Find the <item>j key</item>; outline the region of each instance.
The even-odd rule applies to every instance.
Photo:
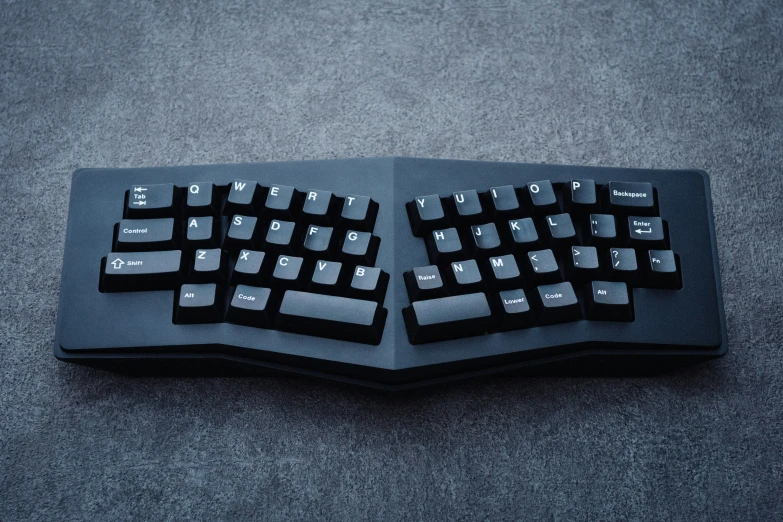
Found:
[[[572,246],[570,250],[570,255],[566,260],[566,272],[569,280],[580,281],[586,281],[599,276],[600,266],[598,254],[596,247],[582,246]]]
[[[554,190],[549,180],[542,180],[544,181],[529,182],[523,190],[523,197],[525,204],[532,213],[539,214],[554,214],[559,212],[559,208]]]
[[[219,245],[219,234],[217,228],[218,220],[210,216],[202,216],[200,217],[190,217],[185,222],[185,229],[186,245],[189,249],[202,248],[211,248]]]
[[[310,225],[305,234],[302,251],[303,256],[310,257],[330,257],[329,253],[333,235],[333,227]]]
[[[412,230],[414,236],[422,237],[434,230],[448,227],[448,221],[446,217],[440,197],[437,195],[418,196],[414,200],[406,204],[406,206]]]
[[[585,292],[586,302],[587,318],[593,320],[620,321],[633,321],[633,308],[630,301],[628,289],[625,282],[620,282],[593,281]]]
[[[309,190],[306,195],[302,211],[302,216],[307,223],[318,225],[325,225],[336,224],[337,220],[337,214],[339,211],[338,205],[340,200],[329,191],[319,190]]]
[[[555,284],[539,286],[537,289],[538,297],[538,310],[541,324],[550,324],[566,322],[582,319],[582,311],[570,282],[564,282]]]
[[[456,222],[460,225],[469,225],[486,221],[486,216],[483,210],[479,196],[476,190],[468,190],[464,191],[454,192],[450,200],[452,205]]]
[[[417,267],[412,270],[405,273],[404,278],[405,283],[410,302],[412,302],[446,296],[446,288],[438,267],[434,265],[423,267]]]
[[[486,257],[498,254],[501,249],[501,241],[494,222],[482,225],[473,225],[471,228],[472,243],[471,248],[474,257]]]
[[[385,297],[389,280],[389,274],[376,267],[357,266],[354,271],[349,290],[349,296],[358,299],[377,301],[382,305]]]
[[[483,334],[494,327],[495,323],[485,293],[473,293],[414,302],[402,311],[410,343],[415,344]]]
[[[483,285],[482,277],[477,262],[472,259],[451,263],[451,271],[450,286],[454,293],[458,294],[463,293],[472,293],[481,290]]]
[[[650,215],[655,213],[655,206],[653,186],[649,183],[643,182],[610,182],[604,189],[604,195],[606,202],[608,211],[612,213],[642,215]]]
[[[271,328],[273,315],[270,296],[272,291],[268,288],[243,285],[238,285],[235,290],[229,306],[226,318],[228,322],[263,328]]]
[[[295,222],[272,220],[269,225],[265,239],[264,250],[270,253],[283,254],[293,254],[295,250],[295,246],[293,241],[295,226]]]
[[[173,184],[153,184],[151,185],[135,185],[130,188],[126,202],[126,208],[125,217],[130,218],[145,218],[168,217],[177,215],[179,206],[178,199],[178,193],[175,189]]]
[[[367,196],[347,195],[344,202],[340,218],[340,224],[341,228],[355,230],[371,232],[373,231],[379,208],[379,204]]]
[[[272,275],[269,279],[269,284],[274,290],[297,289],[302,286],[303,273],[302,266],[304,260],[300,257],[280,255],[277,260]]]
[[[596,210],[598,206],[597,196],[595,182],[592,180],[573,180],[563,186],[566,210],[569,212],[576,212],[587,213]]]
[[[497,299],[498,305],[500,323],[499,330],[505,331],[519,329],[529,327],[535,325],[535,317],[523,289],[514,289],[500,292]]]
[[[223,214],[230,216],[238,214],[247,215],[251,215],[256,213],[256,209],[259,207],[264,195],[264,188],[260,186],[257,182],[244,180],[236,180],[231,183],[228,197],[224,206]]]
[[[647,254],[648,265],[647,266],[647,275],[644,286],[650,286],[660,288],[678,289],[682,288],[682,284],[676,258],[672,250],[650,250]]]
[[[562,281],[562,276],[559,267],[552,250],[546,249],[547,250],[532,251],[528,252],[527,257],[526,270],[529,280],[535,284],[552,283]]]
[[[222,307],[219,299],[217,285],[213,283],[207,284],[183,284],[179,292],[178,301],[175,310],[175,323],[207,323],[218,322],[222,320]]]
[[[588,244],[599,246],[611,244],[616,242],[618,238],[617,236],[616,225],[614,216],[606,214],[590,214],[589,219],[589,230],[587,240]]]
[[[499,290],[522,287],[524,282],[515,258],[513,255],[507,255],[503,256],[489,258],[489,263],[491,279],[490,284],[495,290]]]
[[[638,268],[635,250],[631,248],[611,248],[609,252],[608,271],[614,280],[632,281],[636,279],[638,275]]]
[[[117,237],[115,244],[115,251],[138,251],[165,250],[174,248],[174,218],[160,218],[158,219],[127,219],[121,220],[117,228]]]
[[[181,282],[180,274],[181,258],[181,251],[177,250],[151,252],[117,253],[113,252],[108,254],[101,282],[101,292],[159,290],[176,288]]]
[[[545,219],[546,225],[549,235],[549,243],[551,248],[558,250],[577,243],[577,238],[573,223],[569,214],[548,215]]]
[[[193,263],[190,275],[190,280],[196,282],[214,282],[224,284],[227,279],[228,262],[227,255],[221,249],[198,249],[193,255]]]
[[[380,244],[380,237],[374,236],[369,232],[358,232],[350,229],[346,234],[343,243],[341,254],[341,258],[346,262],[374,266]]]
[[[223,243],[223,248],[230,251],[235,252],[243,248],[247,249],[253,247],[255,232],[255,228],[257,224],[257,218],[248,216],[238,215],[232,216],[231,223]]]
[[[436,230],[429,234],[425,238],[425,243],[430,262],[434,264],[446,264],[453,261],[462,260],[467,257],[464,250],[458,233],[455,227],[443,230]]]
[[[239,251],[235,265],[231,274],[230,285],[249,284],[259,284],[263,282],[264,274],[262,270],[266,256],[264,252],[243,249]]]
[[[263,210],[263,215],[264,219],[294,220],[298,212],[301,205],[302,193],[296,190],[292,186],[278,185],[271,185],[268,190]]]
[[[666,246],[664,227],[662,220],[658,217],[646,217],[630,216],[628,219],[628,231],[629,243],[634,246],[653,248]]]
[[[388,311],[381,307],[377,302],[350,298],[301,292],[289,290],[285,292],[279,311],[275,318],[275,326],[282,330],[305,334],[376,345],[380,343]]]
[[[532,218],[524,218],[522,219],[510,220],[508,223],[514,250],[516,252],[522,252],[534,249],[539,246],[539,237]]]
[[[219,211],[215,188],[213,183],[203,182],[197,183],[190,183],[187,188],[186,205],[186,215],[191,216],[203,216],[216,215]]]
[[[331,294],[338,294],[341,282],[340,280],[342,267],[343,263],[323,260],[318,260],[315,264],[311,280],[308,287],[309,291],[318,293]]]
[[[522,209],[516,193],[515,188],[511,185],[504,185],[506,186],[492,187],[486,194],[485,199],[487,202],[487,211],[491,219],[511,218],[519,215]]]

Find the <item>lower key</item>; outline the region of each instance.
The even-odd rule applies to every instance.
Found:
[[[485,293],[473,293],[414,302],[411,306],[403,309],[403,316],[406,324],[410,342],[416,344],[464,337],[482,334],[492,329],[495,323]]]

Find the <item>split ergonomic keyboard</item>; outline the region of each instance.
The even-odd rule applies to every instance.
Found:
[[[54,354],[62,360],[136,374],[188,374],[301,373],[393,390],[490,373],[626,375],[652,374],[724,355],[727,344],[708,178],[701,170],[670,171],[398,158],[381,158],[206,166],[78,170],[73,178]]]

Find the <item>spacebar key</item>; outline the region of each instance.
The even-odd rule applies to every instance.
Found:
[[[327,295],[288,290],[284,295],[274,323],[278,329],[297,333],[357,342],[376,345],[380,343],[388,311],[381,307],[377,302]]]
[[[411,306],[403,309],[403,315],[410,342],[416,344],[470,336],[482,334],[493,328],[495,322],[485,294],[480,292],[471,294],[446,297],[414,302]]]

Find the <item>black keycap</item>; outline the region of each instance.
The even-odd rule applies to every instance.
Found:
[[[593,320],[618,321],[632,321],[634,317],[632,305],[630,301],[628,289],[625,282],[620,282],[593,281],[585,291],[587,318]]]
[[[644,282],[644,286],[660,288],[677,289],[682,288],[681,278],[675,254],[670,250],[650,250],[647,254],[648,265],[647,266],[647,273]]]
[[[310,190],[306,194],[302,212],[302,216],[307,223],[318,225],[327,225],[336,224],[338,220],[339,205],[340,200],[329,191],[319,190]]]
[[[295,222],[272,220],[269,225],[265,239],[264,246],[264,250],[270,253],[279,254],[294,254],[296,246],[293,241],[295,226]]]
[[[127,219],[121,220],[117,228],[117,236],[115,244],[115,251],[144,251],[173,249],[175,245],[174,240],[174,218],[159,218],[157,219]]]
[[[589,217],[589,225],[587,241],[589,245],[604,246],[617,242],[617,236],[616,225],[614,216],[606,214],[591,214]]]
[[[189,279],[194,282],[212,282],[224,284],[227,279],[228,261],[226,253],[219,249],[197,249],[193,255],[193,264],[191,270]]]
[[[378,301],[382,305],[386,294],[389,278],[389,274],[376,267],[357,266],[354,271],[350,287],[349,296],[358,299]]]
[[[644,182],[615,182],[610,183],[604,187],[604,196],[608,211],[612,213],[643,215],[649,215],[655,212],[654,190],[651,184]]]
[[[524,282],[515,258],[513,255],[504,255],[506,256],[493,257],[488,260],[490,270],[487,272],[491,275],[490,284],[495,290],[499,290],[522,287]]]
[[[554,190],[549,180],[532,182],[528,183],[522,192],[525,204],[531,212],[542,215],[559,213],[559,208]]]
[[[276,327],[282,330],[305,334],[376,345],[380,343],[388,311],[381,307],[377,302],[350,298],[302,292],[289,290],[285,293],[275,320]]]
[[[481,290],[483,286],[483,280],[477,262],[472,259],[451,263],[451,274],[449,286],[454,294],[469,293],[477,292]]]
[[[156,252],[110,253],[106,258],[105,267],[102,274],[101,287],[101,292],[136,291],[172,289],[181,283],[180,271],[182,254],[180,250],[169,250]]]
[[[411,226],[414,237],[422,237],[434,230],[448,227],[448,221],[446,217],[440,197],[437,195],[418,196],[414,200],[406,204],[406,208]]]
[[[513,250],[516,252],[525,252],[539,247],[539,237],[534,223],[531,218],[522,218],[508,221],[508,229],[511,235],[511,240],[513,244]]]
[[[260,186],[257,182],[244,180],[236,180],[231,183],[228,196],[223,209],[223,214],[230,216],[238,214],[247,215],[256,214],[264,195],[264,188]]]
[[[342,263],[324,260],[316,260],[312,277],[307,290],[312,292],[336,295],[340,291]]]
[[[549,236],[549,243],[551,248],[558,250],[577,243],[577,238],[575,229],[573,223],[569,214],[548,215],[545,219],[546,226]]]
[[[493,328],[495,324],[485,293],[473,293],[415,302],[403,310],[403,314],[409,339],[412,344],[416,344],[482,334]]]
[[[630,216],[628,219],[628,233],[629,243],[634,246],[645,248],[666,248],[664,225],[660,217],[648,217]]]
[[[416,267],[404,274],[404,279],[410,302],[441,297],[446,295],[446,288],[438,267],[433,265],[422,267]]]
[[[350,230],[346,232],[341,252],[342,260],[350,263],[374,266],[380,244],[380,237],[374,236],[369,232],[362,232]]]
[[[269,286],[276,290],[293,289],[297,289],[302,287],[303,271],[302,272],[303,258],[292,256],[280,255],[277,260],[272,275],[269,279]]]
[[[302,198],[302,193],[296,190],[293,186],[279,185],[271,185],[268,190],[263,210],[263,215],[264,219],[294,220],[298,213]]]
[[[207,323],[218,322],[222,320],[222,307],[219,301],[217,285],[213,283],[206,284],[183,284],[180,290],[177,304],[175,310],[175,323]]]
[[[531,309],[524,290],[520,289],[513,289],[500,292],[497,299],[499,314],[499,330],[506,331],[530,327],[535,325],[535,315]]]
[[[378,203],[367,196],[351,195],[346,195],[340,218],[340,227],[344,229],[372,232],[374,227],[379,207]]]
[[[598,276],[600,271],[600,266],[598,252],[595,247],[583,246],[572,246],[570,250],[570,257],[567,258],[566,267],[567,279],[575,281],[586,281],[594,278]]]
[[[231,218],[231,223],[223,242],[223,248],[232,252],[235,252],[241,249],[249,249],[253,247],[257,218],[249,216],[236,215]]]
[[[263,328],[272,328],[273,311],[270,300],[271,290],[268,288],[243,285],[238,285],[235,290],[234,294],[229,306],[226,318],[228,322]]]
[[[175,189],[173,184],[153,184],[149,185],[135,185],[130,188],[127,199],[125,217],[130,218],[146,218],[169,217],[176,216],[179,210],[178,197],[178,193]]]
[[[215,215],[219,212],[218,201],[215,188],[213,184],[208,182],[199,182],[197,183],[190,183],[187,188],[186,205],[186,215],[191,216],[206,216]]]
[[[634,281],[638,275],[638,269],[636,255],[634,249],[628,248],[609,248],[608,271],[614,280]]]
[[[425,243],[430,262],[434,264],[446,264],[453,261],[462,260],[467,257],[464,250],[456,228],[451,228],[447,229],[434,231],[425,237]]]
[[[219,233],[217,229],[217,225],[218,221],[211,216],[203,216],[199,217],[190,217],[185,222],[185,228],[186,246],[188,249],[205,248],[211,248],[219,245]]]
[[[302,251],[302,255],[306,257],[314,257],[318,258],[331,257],[330,250],[333,234],[333,228],[321,225],[310,225],[305,234]]]
[[[494,223],[489,223],[482,225],[475,225],[471,226],[472,248],[473,257],[488,257],[500,253],[501,247],[501,241],[498,232]]]
[[[263,282],[265,274],[263,270],[266,256],[264,252],[243,249],[239,251],[230,281],[232,285],[245,284],[256,285]]]
[[[506,186],[492,187],[486,194],[485,201],[487,201],[487,213],[491,219],[506,219],[518,216],[522,210],[515,188],[511,185],[504,185]]]
[[[535,284],[554,283],[562,280],[562,275],[555,257],[551,249],[544,249],[546,250],[533,251],[527,252],[526,272],[530,281]]]
[[[476,190],[466,190],[453,193],[450,202],[453,212],[453,221],[462,226],[469,225],[486,221],[486,217],[483,210],[479,196]]]
[[[538,298],[538,311],[541,324],[550,324],[566,322],[582,319],[581,308],[570,282],[560,283],[540,286],[537,288]]]
[[[595,181],[582,179],[580,180],[572,180],[564,185],[563,189],[565,198],[564,198],[566,210],[569,212],[587,213],[596,210],[598,205]]]

